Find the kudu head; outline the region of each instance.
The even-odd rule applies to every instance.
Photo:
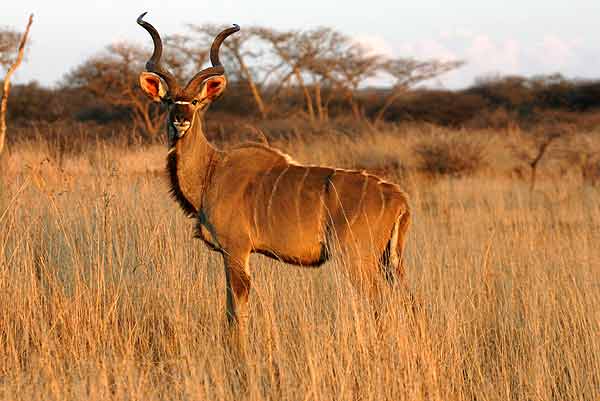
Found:
[[[183,87],[179,86],[174,76],[161,65],[162,48],[162,41],[158,32],[151,24],[142,19],[147,13],[143,13],[137,19],[137,23],[143,27],[151,36],[154,46],[154,52],[146,64],[146,70],[140,74],[139,80],[141,88],[153,101],[165,103],[168,107],[167,126],[169,145],[173,146],[177,140],[183,137],[195,123],[200,124],[201,116],[211,103],[223,93],[227,83],[224,68],[219,59],[219,50],[221,45],[226,38],[240,29],[238,25],[224,30],[215,37],[210,50],[210,59],[212,66],[200,71]]]

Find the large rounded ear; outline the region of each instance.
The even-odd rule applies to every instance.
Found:
[[[158,75],[154,73],[148,72],[142,72],[139,77],[140,86],[146,95],[151,99],[156,102],[161,102],[164,97],[167,93],[167,89]]]
[[[226,78],[222,75],[218,75],[207,78],[205,81],[204,89],[205,93],[204,92],[204,97],[212,101],[220,96],[224,90],[227,84]]]

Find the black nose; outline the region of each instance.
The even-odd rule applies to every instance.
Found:
[[[187,115],[184,113],[175,113],[173,117],[173,121],[176,122],[184,122],[188,120]]]
[[[175,122],[182,122],[191,120],[192,115],[192,111],[188,105],[180,104],[176,104],[174,109],[172,111],[172,120]]]

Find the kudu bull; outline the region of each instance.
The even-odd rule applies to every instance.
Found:
[[[199,72],[182,88],[174,76],[161,65],[162,43],[158,31],[143,19],[145,12],[136,20],[150,35],[154,44],[154,51],[139,79],[142,90],[154,101],[166,103],[168,109],[167,122],[168,146],[167,167],[172,194],[182,210],[197,222],[196,236],[223,256],[227,287],[227,318],[239,341],[243,339],[248,317],[248,300],[251,281],[249,258],[251,253],[260,253],[291,264],[306,266],[320,266],[336,253],[344,254],[345,262],[338,264],[360,289],[375,294],[383,276],[390,282],[404,279],[403,253],[410,223],[409,205],[406,194],[396,185],[364,172],[298,164],[285,154],[271,147],[254,143],[242,145],[227,151],[218,150],[207,141],[203,131],[203,117],[210,104],[221,95],[227,84],[224,68],[219,59],[219,48],[225,39],[239,30],[237,24],[219,33],[213,41],[209,54],[212,66]]]

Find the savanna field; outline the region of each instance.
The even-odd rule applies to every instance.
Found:
[[[600,400],[600,189],[596,170],[582,154],[590,154],[600,132],[572,133],[553,139],[535,166],[535,183],[530,166],[541,144],[519,129],[467,131],[405,125],[351,137],[339,133],[321,137],[282,139],[271,142],[301,162],[367,169],[400,184],[410,196],[414,218],[407,248],[407,282],[420,306],[412,311],[402,291],[387,290],[382,306],[369,304],[347,281],[341,261],[328,263],[319,269],[302,269],[256,255],[251,260],[253,279],[247,358],[241,361],[228,347],[225,320],[225,280],[220,256],[192,237],[193,226],[169,196],[164,169],[165,145],[119,145],[97,141],[75,153],[63,154],[44,141],[16,141],[3,161],[0,191],[0,399],[5,400],[580,400]],[[383,307],[381,321],[372,319],[375,307]]]

